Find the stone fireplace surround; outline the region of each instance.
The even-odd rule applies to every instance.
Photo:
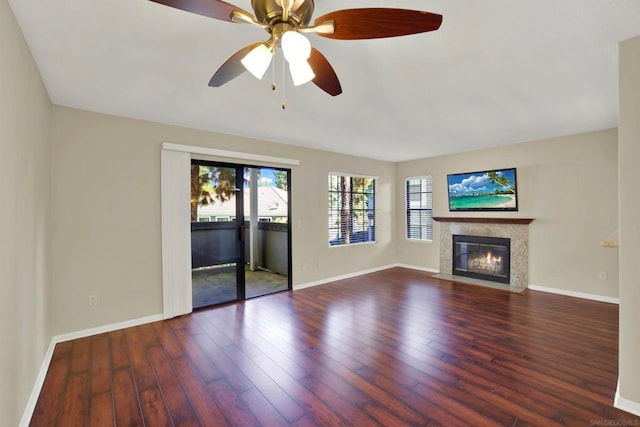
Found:
[[[452,236],[460,234],[466,235],[508,238],[511,240],[511,267],[509,288],[515,291],[524,291],[528,286],[528,268],[529,262],[528,258],[529,224],[534,219],[526,218],[479,218],[457,217],[433,217],[441,224],[440,233],[440,273],[446,275],[452,275],[453,241]]]

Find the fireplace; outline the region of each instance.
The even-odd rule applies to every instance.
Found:
[[[491,287],[504,288],[514,292],[522,292],[527,289],[529,281],[528,277],[529,257],[529,231],[530,223],[535,219],[529,218],[453,217],[442,217],[434,216],[434,221],[438,221],[440,236],[440,254],[439,274],[443,279],[454,280],[454,273],[461,281],[468,280],[453,271],[453,251],[454,247],[453,240],[453,235],[486,236],[509,239],[509,272],[502,275],[509,278],[508,284],[496,282],[486,284]],[[468,281],[474,282],[471,277]],[[482,281],[476,284],[483,285]]]
[[[510,239],[506,238],[464,235],[453,235],[453,265],[452,274],[502,283],[510,284]]]

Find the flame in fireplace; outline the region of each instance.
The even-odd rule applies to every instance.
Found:
[[[499,274],[502,269],[502,257],[493,255],[491,251],[487,251],[486,255],[473,258],[469,260],[468,265],[469,270],[482,273],[493,274]]]
[[[493,256],[491,252],[489,251],[486,256],[486,262],[488,265],[493,266],[502,262],[502,257],[499,257]]]

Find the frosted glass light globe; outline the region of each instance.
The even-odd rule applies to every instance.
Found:
[[[307,38],[301,34],[295,31],[286,31],[281,38],[281,46],[286,60],[290,62],[297,62],[305,60],[310,57],[311,49],[311,44]]]
[[[246,69],[258,79],[262,79],[271,62],[273,54],[269,48],[264,44],[260,44],[249,52],[241,61],[241,62]]]

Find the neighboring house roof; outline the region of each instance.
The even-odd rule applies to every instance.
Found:
[[[276,187],[258,187],[258,217],[284,217],[288,216],[288,196],[287,192]],[[232,217],[236,215],[235,201],[235,194],[229,200],[222,202],[218,199],[214,199],[214,203],[204,206],[198,206],[198,217],[223,216],[227,216]],[[244,191],[244,216],[250,216],[250,192],[247,187]]]

